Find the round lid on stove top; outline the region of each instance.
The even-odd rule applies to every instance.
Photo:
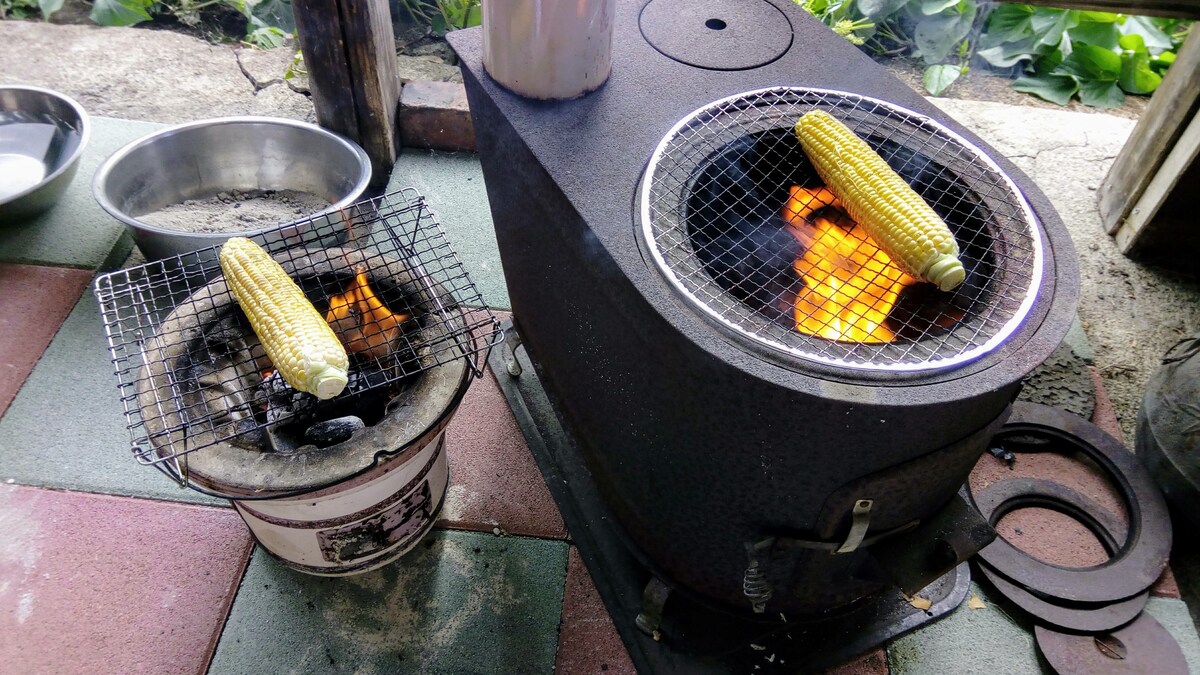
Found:
[[[638,20],[641,32],[648,43],[665,56],[685,64],[711,70],[743,70],[759,67],[775,61],[789,49],[793,40],[793,29],[789,20],[780,10],[764,0],[652,0],[643,9]]]

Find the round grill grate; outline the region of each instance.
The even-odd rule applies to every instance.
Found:
[[[1042,242],[1032,211],[1011,180],[985,155],[958,135],[929,118],[885,102],[853,94],[824,90],[779,87],[742,93],[707,105],[681,120],[660,143],[651,158],[640,191],[641,229],[659,269],[682,296],[733,334],[799,358],[846,368],[885,371],[926,371],[956,367],[992,351],[1017,329],[1035,299],[1042,275]],[[944,293],[927,283],[912,284],[901,290],[884,323],[894,336],[891,342],[864,342],[816,337],[796,331],[797,319],[808,318],[806,304],[795,302],[807,283],[793,263],[806,249],[805,238],[793,236],[783,212],[793,187],[815,189],[823,186],[791,130],[800,115],[817,108],[831,112],[871,145],[945,220],[957,238],[968,277],[953,293]],[[865,287],[868,299],[884,295],[885,279],[899,274],[885,271]],[[859,229],[837,209],[821,211],[843,228]],[[812,313],[812,320],[828,325],[825,313]],[[847,244],[865,251],[861,236]]]

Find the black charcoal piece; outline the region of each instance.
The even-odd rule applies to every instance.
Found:
[[[305,441],[323,448],[345,441],[357,430],[365,428],[363,420],[355,416],[345,416],[317,423],[309,427],[305,432],[304,437]]]

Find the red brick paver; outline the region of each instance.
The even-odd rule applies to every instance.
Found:
[[[252,542],[244,525],[232,510],[127,498],[0,485],[0,626],[0,671],[16,673],[204,673],[247,562]]]
[[[428,81],[412,81],[404,86],[401,94],[399,124],[403,144],[407,146],[452,151],[475,151],[476,141],[464,85],[459,83]]]
[[[546,538],[566,538],[565,525],[507,404],[492,374],[488,372],[472,385],[448,431],[447,445],[449,454],[451,483],[439,526],[489,532],[498,527],[506,533]]]
[[[888,660],[886,650],[882,646],[864,654],[853,660],[826,671],[826,675],[888,675],[889,671]]]
[[[611,620],[588,571],[575,546],[569,550],[563,610],[555,668],[556,675],[596,674],[613,675],[634,674],[636,670]]]
[[[1125,438],[1113,405],[1108,395],[1099,371],[1093,366],[1087,366],[1094,384],[1095,398],[1095,404],[1091,422],[1124,444]]]
[[[93,273],[83,270],[16,264],[0,264],[0,416],[4,413],[45,349],[87,286]]]

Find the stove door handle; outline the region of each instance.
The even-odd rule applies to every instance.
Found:
[[[860,499],[855,502],[852,512],[852,520],[851,527],[843,544],[833,552],[834,555],[848,553],[857,550],[864,540],[870,525],[870,517],[873,500],[869,499]]]

